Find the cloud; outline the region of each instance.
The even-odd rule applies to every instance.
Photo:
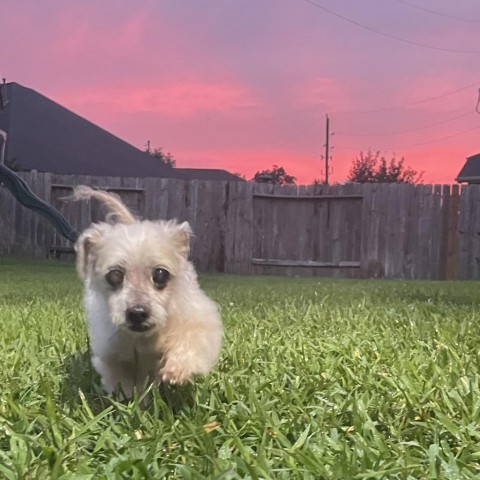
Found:
[[[155,112],[163,116],[180,117],[195,115],[198,111],[230,111],[238,109],[252,109],[258,107],[258,102],[244,85],[237,84],[219,83],[213,81],[209,83],[193,82],[187,82],[161,86],[139,86],[129,85],[122,87],[97,87],[93,89],[78,89],[64,92],[57,96],[57,100],[73,109],[100,108],[106,109],[113,113]]]
[[[317,108],[321,105],[328,110],[342,110],[351,104],[352,100],[350,97],[349,90],[342,85],[340,81],[334,79],[329,77],[320,77],[316,77],[302,81],[293,87],[294,97],[294,103],[299,106],[311,108],[309,107]]]
[[[241,171],[250,178],[258,170],[281,164],[302,182],[310,182],[321,175],[325,113],[331,114],[334,180],[344,180],[352,160],[365,147],[396,153],[415,168],[426,171],[428,180],[452,179],[467,155],[473,154],[478,146],[478,131],[418,147],[407,147],[458,133],[478,124],[478,115],[447,121],[475,108],[477,88],[408,107],[381,111],[386,107],[404,105],[458,89],[476,80],[475,57],[430,50],[389,39],[326,15],[304,2],[259,2],[254,0],[223,2],[186,0],[181,2],[106,0],[19,2],[15,0],[2,0],[2,16],[7,19],[0,32],[0,43],[4,46],[0,67],[8,81],[15,81],[32,88],[142,149],[147,140],[172,152],[182,166],[200,166]],[[357,21],[414,41],[442,46],[451,39],[454,48],[476,48],[477,26],[433,16],[394,2],[384,7],[380,0],[365,3],[347,0],[336,5],[334,10]],[[477,1],[469,0],[456,7],[458,15],[479,18]],[[369,114],[349,113],[368,110]]]
[[[60,40],[55,45],[51,44],[50,47],[61,59],[61,55],[79,60],[84,59],[103,58],[107,65],[118,58],[123,59],[127,56],[136,54],[142,46],[147,29],[148,17],[148,12],[144,9],[131,12],[131,15],[108,24],[93,21],[88,11],[80,4],[74,4],[60,13],[59,20],[54,37]]]
[[[412,78],[403,88],[398,89],[396,96],[396,101],[398,105],[409,105],[410,109],[414,109],[418,111],[429,111],[437,113],[446,112],[451,112],[466,105],[470,102],[473,110],[477,92],[478,84],[474,85],[474,81],[473,77],[465,77],[455,78],[455,76],[446,76],[423,74]]]

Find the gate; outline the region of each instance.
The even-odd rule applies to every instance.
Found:
[[[359,276],[361,262],[362,212],[363,195],[355,192],[350,187],[336,187],[335,191],[323,186],[321,194],[309,195],[300,193],[296,188],[290,189],[284,187],[282,194],[268,193],[253,193],[252,257],[251,262],[256,273],[285,273],[292,274],[299,273],[306,274],[305,270],[316,275],[334,275],[342,269],[342,276]]]

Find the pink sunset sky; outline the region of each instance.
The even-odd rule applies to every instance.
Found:
[[[179,167],[222,168],[251,177],[258,171],[280,164],[302,184],[323,178],[323,161],[326,113],[330,118],[333,173],[329,176],[333,182],[345,181],[352,161],[360,152],[372,149],[390,158],[393,154],[424,174],[425,183],[453,183],[467,156],[480,153],[480,116],[476,111],[480,81],[480,1],[472,0],[300,0],[114,0],[67,2],[60,0],[2,0],[0,7],[0,75],[39,92],[143,150],[148,142],[173,154]]]

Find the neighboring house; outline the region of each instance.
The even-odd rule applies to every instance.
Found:
[[[455,180],[460,183],[476,184],[480,184],[480,154],[476,154],[467,158],[466,162]]]
[[[176,178],[188,180],[198,179],[224,181],[244,181],[240,177],[220,169],[170,168],[151,156],[35,91],[15,83],[1,84],[0,103],[0,129],[8,133],[5,154],[5,162],[18,170],[34,170],[59,174],[77,174],[97,176],[142,177]]]

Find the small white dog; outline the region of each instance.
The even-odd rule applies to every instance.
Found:
[[[140,390],[148,378],[173,384],[181,384],[189,380],[196,374],[206,374],[212,369],[220,352],[223,330],[217,305],[199,287],[195,271],[188,259],[191,230],[187,222],[179,224],[175,221],[138,221],[117,196],[84,186],[74,188],[73,198],[77,200],[93,197],[103,202],[108,207],[107,223],[94,223],[80,235],[75,246],[77,254],[77,270],[85,285],[84,301],[88,323],[93,365],[100,375],[105,389],[110,394],[119,389],[127,398],[132,395],[134,387]]]

